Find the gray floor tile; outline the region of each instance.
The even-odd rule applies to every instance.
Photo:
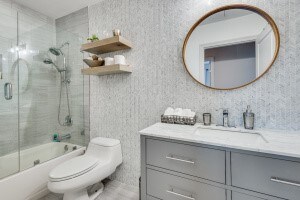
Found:
[[[116,181],[105,180],[104,182],[105,186],[103,193],[99,195],[99,197],[95,200],[139,200],[139,189],[136,187],[130,186],[120,182]],[[61,200],[63,199],[62,195],[50,193],[46,196],[40,199],[41,200]]]

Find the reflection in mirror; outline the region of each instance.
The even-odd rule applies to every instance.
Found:
[[[277,55],[278,49],[278,34],[274,32],[278,28],[272,28],[271,24],[262,16],[256,12],[244,9],[227,9],[215,13],[209,16],[192,29],[186,39],[184,51],[184,59],[187,70],[197,81],[206,86],[219,89],[231,89],[240,87],[248,84],[260,77],[271,65]]]

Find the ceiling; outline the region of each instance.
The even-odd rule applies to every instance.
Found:
[[[252,14],[256,14],[252,11],[251,11],[243,9],[233,9],[229,10],[218,12],[210,16],[204,20],[201,24],[202,25],[210,24],[211,23],[215,23],[217,22],[231,19],[241,17]]]
[[[80,9],[97,3],[103,1],[101,0],[15,0],[13,1],[17,3],[23,5],[46,15],[55,19],[62,17]]]

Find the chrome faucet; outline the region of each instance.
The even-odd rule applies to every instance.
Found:
[[[73,125],[73,121],[71,116],[69,115],[68,114],[65,118],[65,123],[62,125],[67,126],[72,126]]]
[[[60,142],[64,140],[70,139],[71,138],[71,134],[64,134],[58,137],[58,142]]]

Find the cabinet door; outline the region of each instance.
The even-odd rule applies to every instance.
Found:
[[[220,188],[202,183],[190,180],[185,178],[179,177],[173,175],[160,172],[151,169],[147,169],[147,194],[163,200],[226,200],[226,194],[225,189]]]
[[[232,153],[231,160],[232,170],[232,185],[236,187],[242,188],[262,193],[273,196],[291,200],[299,200],[300,194],[300,163],[296,162],[257,156],[236,153]]]
[[[252,196],[246,195],[241,193],[233,192],[232,195],[232,200],[265,200],[267,199],[263,199]]]

